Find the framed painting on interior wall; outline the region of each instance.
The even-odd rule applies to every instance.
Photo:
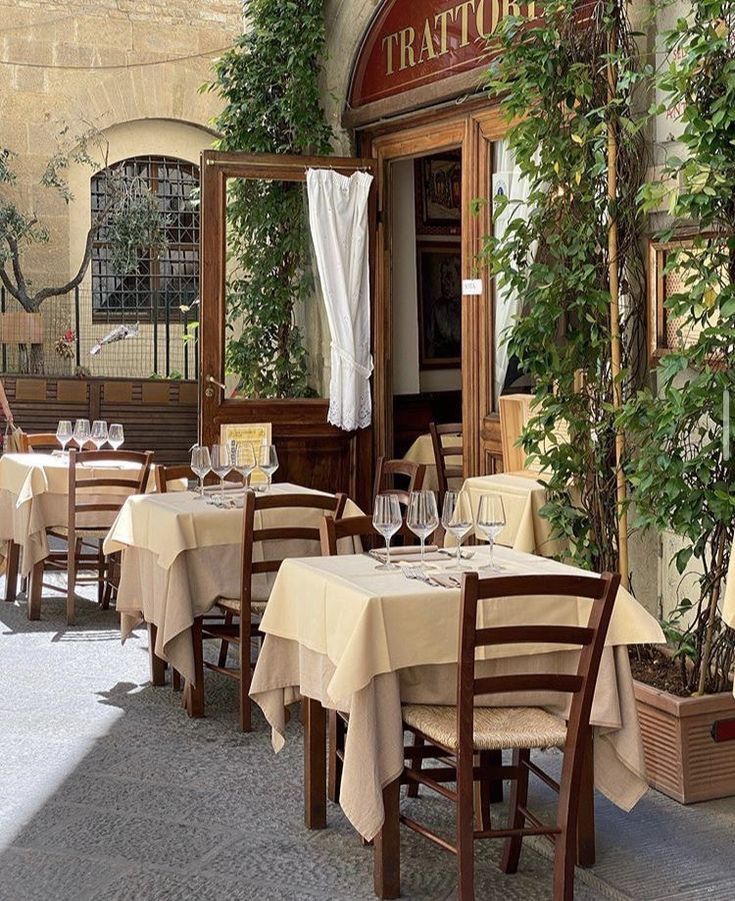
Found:
[[[419,364],[422,369],[458,368],[461,364],[461,247],[459,243],[419,242],[417,246],[417,273],[419,352]]]
[[[415,160],[414,173],[416,192],[416,232],[420,235],[459,235],[461,226],[461,161],[459,153],[450,153],[442,155],[428,156]]]

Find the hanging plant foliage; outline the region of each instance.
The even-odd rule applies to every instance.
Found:
[[[292,182],[236,179],[228,186],[227,237],[231,273],[227,284],[227,324],[230,336],[226,348],[226,367],[240,378],[239,393],[254,398],[288,398],[314,395],[307,378],[307,353],[297,321],[298,309],[313,297],[308,220],[305,212],[304,185]],[[226,105],[214,124],[222,136],[216,146],[222,151],[329,155],[332,135],[322,111],[318,79],[325,40],[322,0],[306,0],[284,4],[275,0],[252,0],[245,4],[246,32],[215,64],[215,82],[209,87],[221,96]]]
[[[634,116],[634,91],[649,73],[640,63],[622,2],[595,2],[579,6],[555,0],[544,4],[544,17],[529,23],[513,16],[500,24],[491,48],[495,55],[487,75],[487,90],[498,100],[510,124],[505,140],[530,188],[526,207],[511,218],[501,238],[487,237],[483,255],[499,286],[519,298],[520,314],[501,338],[533,380],[536,399],[532,419],[522,437],[524,448],[544,469],[549,499],[542,512],[557,538],[566,539],[569,557],[579,565],[599,571],[618,569],[618,506],[616,492],[615,422],[611,358],[609,226],[614,218],[618,231],[617,272],[622,288],[622,388],[626,396],[636,384],[644,364],[645,273],[641,249],[642,218],[635,199],[647,168],[641,124]],[[609,125],[619,144],[615,201],[608,200],[608,149]],[[494,197],[494,218],[501,214],[512,201]],[[614,79],[609,81],[608,63],[613,67]]]

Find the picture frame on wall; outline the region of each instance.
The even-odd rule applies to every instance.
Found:
[[[416,202],[417,210],[416,222],[418,235],[459,235],[461,226],[461,161],[458,155],[424,157],[415,161]]]
[[[460,243],[438,242],[419,242],[417,246],[417,267],[419,354],[419,363],[421,369],[449,369],[461,367],[461,306],[462,288],[461,265],[461,247]]]

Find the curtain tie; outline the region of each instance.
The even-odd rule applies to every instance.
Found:
[[[346,363],[366,379],[368,379],[372,373],[373,369],[373,363],[372,356],[369,357],[369,364],[366,366],[359,363],[351,354],[334,342],[331,342],[331,350],[335,353]]]

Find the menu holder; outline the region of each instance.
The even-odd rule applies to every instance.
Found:
[[[250,444],[253,448],[257,458],[258,449],[263,445],[268,445],[272,443],[272,425],[269,421],[262,423],[228,423],[220,425],[220,443],[226,446],[232,441],[236,442],[238,448]],[[267,485],[268,481],[267,476],[259,469],[254,469],[250,476],[250,486]]]

